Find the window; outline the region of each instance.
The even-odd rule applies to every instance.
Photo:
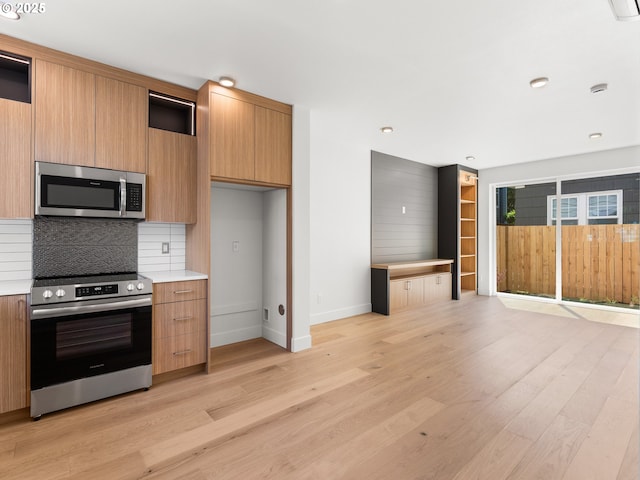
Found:
[[[576,194],[568,194],[560,196],[560,214],[563,225],[615,224],[622,224],[622,200],[623,194],[621,189],[616,191],[598,192],[588,192]],[[557,195],[549,195],[547,198],[547,206],[548,208],[547,219],[547,225],[556,225],[557,221]]]

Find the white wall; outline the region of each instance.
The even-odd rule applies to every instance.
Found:
[[[281,189],[262,192],[263,208],[263,248],[262,281],[263,285],[262,296],[263,321],[262,326],[262,336],[268,340],[284,348],[287,346],[287,310],[287,225],[287,201],[286,190]],[[278,305],[282,305],[286,308],[283,315],[279,313]],[[264,310],[269,311],[266,319]]]
[[[478,293],[482,295],[490,295],[493,291],[492,287],[495,283],[495,263],[492,258],[491,252],[495,249],[494,237],[495,233],[495,199],[493,195],[493,185],[505,182],[513,184],[520,184],[529,181],[540,180],[573,175],[588,175],[597,173],[612,174],[619,170],[640,169],[640,146],[624,148],[524,163],[501,167],[479,170],[479,177],[478,206],[479,204],[478,250],[480,254],[478,258]]]
[[[212,187],[211,196],[211,269],[210,285],[211,327],[210,346],[214,347],[260,337],[262,336],[262,306],[263,218],[263,198],[261,192],[216,187]],[[234,242],[238,242],[237,252],[233,248]]]
[[[368,141],[358,141],[364,138],[347,128],[336,127],[336,117],[327,112],[313,111],[311,115],[310,218],[310,300],[311,325],[371,311],[370,290],[370,154],[372,146]]]
[[[293,317],[291,350],[295,352],[306,349],[311,347],[310,322],[310,110],[297,104],[293,109],[292,127],[293,131],[292,140],[292,264],[292,312]]]

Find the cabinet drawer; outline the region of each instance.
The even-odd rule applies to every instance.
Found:
[[[205,336],[204,330],[199,332],[158,339],[154,342],[153,357],[153,375],[158,374],[202,363],[206,361]]]
[[[206,302],[204,299],[181,302],[167,303],[155,305],[153,311],[153,334],[155,339],[159,339],[172,336],[197,332],[201,330],[205,330],[206,324]]]
[[[164,303],[185,301],[197,299],[202,299],[206,298],[206,290],[207,280],[193,280],[191,281],[186,281],[162,283],[157,283],[153,285],[153,300],[154,304],[160,304]]]

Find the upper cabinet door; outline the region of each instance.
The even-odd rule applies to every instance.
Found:
[[[291,116],[280,112],[262,107],[256,105],[255,110],[255,180],[261,182],[284,185],[291,185],[292,141],[292,131]]]
[[[32,214],[32,197],[31,192],[32,172],[33,168],[31,154],[31,123],[32,113],[31,104],[4,99],[0,99],[0,140],[0,164],[3,170],[0,176],[0,189],[3,193],[3,200],[0,204],[0,218],[30,218]]]
[[[211,92],[211,108],[210,119],[211,125],[210,152],[211,176],[235,179],[246,179],[253,180],[255,169],[254,161],[255,151],[255,108],[253,104]]]
[[[96,119],[96,142],[95,167],[146,173],[148,104],[146,88],[103,77],[97,75],[95,83]]]
[[[151,128],[147,130],[149,135],[149,169],[147,177],[147,221],[176,222],[191,224],[196,222],[196,170],[197,166],[196,137],[157,129]]]
[[[95,76],[89,73],[37,59],[35,73],[35,160],[58,163],[93,166],[95,155]]]

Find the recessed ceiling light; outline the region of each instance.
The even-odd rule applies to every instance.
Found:
[[[594,94],[603,92],[607,90],[608,86],[608,84],[606,83],[602,83],[594,85],[590,88],[591,93]]]
[[[474,161],[475,159],[475,157],[470,155],[468,156],[467,156],[464,158],[468,161]]]
[[[591,133],[589,136],[590,139],[597,139],[602,137],[604,135],[600,132],[594,132],[596,133]]]
[[[235,81],[233,78],[225,76],[221,76],[219,80],[220,85],[230,88],[234,86],[235,85]]]
[[[392,126],[385,126],[380,129],[382,133],[392,133],[394,131]]]
[[[19,14],[15,11],[14,10],[12,4],[3,2],[0,2],[0,16],[7,19],[12,20],[18,20],[21,18]]]
[[[530,86],[533,88],[541,88],[545,86],[549,81],[550,80],[546,77],[540,77],[534,79],[530,81]]]

